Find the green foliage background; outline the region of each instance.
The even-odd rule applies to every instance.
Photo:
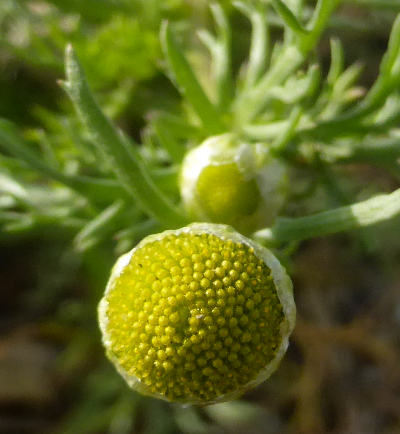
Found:
[[[296,298],[300,317],[288,356],[271,380],[245,396],[241,401],[203,408],[184,408],[145,398],[128,389],[104,356],[96,319],[96,307],[115,257],[135,245],[142,237],[157,230],[158,224],[139,210],[113,200],[113,187],[98,196],[98,203],[88,204],[81,196],[60,185],[34,173],[6,150],[0,157],[1,258],[0,355],[0,433],[206,433],[281,433],[364,432],[396,433],[400,428],[398,395],[400,391],[399,294],[400,222],[398,218],[384,226],[306,243],[301,247],[286,244],[278,253],[286,259],[289,249],[296,253],[286,262],[295,280]],[[22,137],[33,151],[42,153],[46,162],[69,176],[96,176],[111,171],[91,145],[88,134],[81,126],[57,80],[64,78],[64,49],[68,41],[74,45],[102,108],[132,139],[145,144],[144,157],[157,162],[156,179],[170,198],[177,199],[177,166],[169,162],[148,122],[162,110],[177,116],[182,110],[180,97],[164,73],[164,62],[159,41],[160,21],[169,19],[203,82],[207,82],[208,67],[205,50],[200,45],[193,29],[213,26],[206,1],[160,0],[2,0],[0,4],[0,116],[19,126],[16,132],[11,124],[4,124],[11,137]],[[299,187],[285,210],[290,215],[300,215],[361,200],[378,191],[391,191],[398,187],[399,171],[376,168],[366,163],[335,167],[323,166],[311,173],[298,168],[292,176]],[[360,0],[346,3],[332,19],[327,33],[343,39],[346,50],[346,65],[361,60],[366,64],[361,83],[368,88],[377,75],[379,61],[385,51],[391,23],[400,7],[396,1]],[[250,39],[249,25],[226,0],[225,7],[234,25],[234,69],[242,62]],[[318,51],[327,70],[329,61],[328,38],[323,39]],[[273,39],[280,36],[281,22],[276,15],[270,17]],[[24,209],[23,219],[15,210]],[[189,130],[193,142],[197,136]]]

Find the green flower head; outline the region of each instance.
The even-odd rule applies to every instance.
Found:
[[[295,312],[291,282],[285,271],[272,253],[224,225],[202,223],[147,237],[133,250],[120,258],[114,268],[104,296],[99,307],[100,326],[108,356],[131,387],[145,394],[171,401],[196,404],[208,404],[232,399],[269,377],[277,367],[288,345],[288,338],[294,326]]]
[[[183,162],[181,177],[181,195],[188,214],[192,219],[228,224],[244,233],[248,233],[271,223],[284,202],[287,185],[287,170],[281,162],[269,155],[265,146],[240,142],[231,133],[212,137],[190,151]]]

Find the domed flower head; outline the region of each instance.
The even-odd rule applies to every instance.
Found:
[[[184,205],[192,219],[232,225],[242,233],[248,233],[271,224],[285,200],[285,194],[287,187],[287,170],[281,162],[270,156],[266,147],[260,144],[250,144],[239,141],[231,133],[209,138],[197,147],[188,152],[183,162],[181,176],[181,193]]]
[[[130,252],[117,261],[99,307],[99,320],[108,356],[131,387],[139,392],[170,401],[197,404],[208,404],[232,399],[269,377],[277,367],[288,346],[288,338],[294,326],[295,312],[291,281],[283,268],[271,252],[241,235],[228,226],[202,223],[147,237]]]

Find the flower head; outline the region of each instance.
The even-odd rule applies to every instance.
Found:
[[[287,171],[282,163],[269,155],[265,146],[240,142],[231,133],[212,137],[190,151],[186,156],[182,166],[181,183],[181,193],[184,204],[190,216],[195,220],[201,220],[232,225],[241,232],[248,233],[271,223],[284,202],[287,185]]]
[[[294,326],[295,309],[290,280],[283,268],[271,253],[224,225],[208,224],[193,224],[188,227],[147,237],[134,249],[117,262],[99,308],[100,322],[104,342],[110,358],[131,387],[141,392],[167,400],[187,403],[206,404],[231,399],[264,380],[275,370],[288,345],[288,338]]]

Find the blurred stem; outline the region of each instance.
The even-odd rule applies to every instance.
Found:
[[[181,211],[176,209],[154,184],[141,159],[138,152],[133,149],[105,116],[100,109],[90,90],[81,66],[72,47],[68,45],[66,53],[66,71],[67,81],[62,84],[72,101],[82,121],[90,133],[94,144],[102,150],[108,157],[112,168],[123,186],[148,214],[167,227],[182,226],[187,222]]]
[[[273,226],[259,231],[252,236],[260,242],[271,244],[297,240],[302,240],[360,228],[379,223],[390,219],[400,214],[400,188],[392,193],[379,195],[367,200],[352,205],[346,206],[305,217],[297,218],[279,218]]]

